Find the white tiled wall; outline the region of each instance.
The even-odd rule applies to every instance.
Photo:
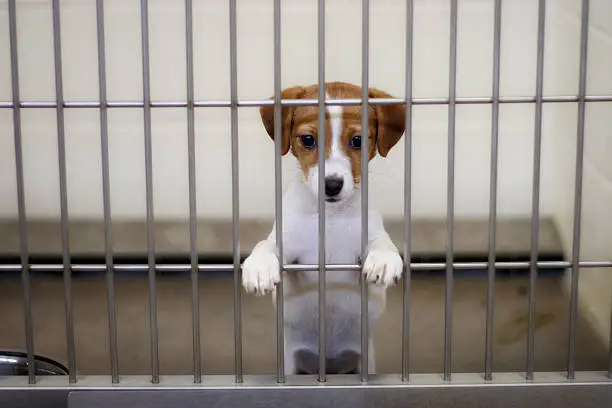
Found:
[[[585,259],[612,258],[612,166],[608,159],[612,150],[612,105],[589,105],[586,146],[582,254]],[[556,217],[568,250],[571,246],[576,125],[576,104],[545,106],[542,167],[542,213]],[[457,111],[456,216],[482,218],[488,213],[490,126],[490,106],[459,106]],[[229,117],[228,109],[201,109],[196,112],[196,134],[198,212],[202,216],[230,218],[231,183]],[[499,216],[530,216],[534,107],[514,104],[502,106],[500,127]],[[420,106],[414,110],[414,151],[413,212],[416,217],[445,217],[447,108]],[[115,218],[144,217],[145,205],[142,115],[139,109],[115,109],[109,113],[112,207]],[[153,113],[153,149],[156,216],[166,218],[187,216],[187,150],[185,112],[180,109],[155,109]],[[97,111],[83,109],[66,111],[69,211],[73,218],[98,218],[102,215],[99,127]],[[57,218],[59,211],[57,150],[54,111],[29,109],[23,111],[23,127],[28,216]],[[238,84],[240,99],[262,99],[273,95],[272,0],[238,0]],[[106,0],[108,94],[111,100],[138,100],[142,96],[139,1],[135,0]],[[65,97],[70,100],[96,100],[98,95],[95,11],[95,0],[65,0],[61,2]],[[183,1],[150,0],[151,84],[154,100],[182,100],[185,96],[184,25]],[[229,41],[227,1],[194,0],[195,37],[196,99],[229,99]],[[18,5],[18,34],[22,99],[54,100],[51,2],[47,0],[19,0]],[[443,97],[448,94],[449,0],[415,0],[414,89],[415,97]],[[493,0],[459,0],[458,96],[487,96],[491,95],[492,64]],[[531,96],[535,91],[537,0],[504,1],[502,41],[502,96]],[[273,216],[273,144],[263,131],[256,108],[239,111],[241,215],[245,217]],[[573,95],[578,89],[580,0],[553,0],[548,2],[545,83],[546,95]],[[400,97],[404,97],[405,2],[398,0],[372,0],[370,84]],[[282,86],[317,82],[316,0],[286,0],[282,1]],[[361,3],[348,0],[327,1],[326,79],[361,82]],[[588,93],[612,94],[612,1],[591,0]],[[400,144],[386,160],[376,159],[371,166],[371,201],[387,216],[402,216],[403,151]],[[13,217],[16,211],[12,123],[10,110],[0,110],[0,217]],[[612,280],[610,271],[583,270],[581,284],[581,296],[604,335],[608,333]],[[11,100],[7,0],[0,0],[0,101]],[[297,173],[294,158],[285,158],[285,183]]]

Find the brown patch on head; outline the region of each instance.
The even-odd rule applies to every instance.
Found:
[[[290,150],[298,160],[305,175],[318,161],[318,148],[319,144],[318,129],[318,106],[284,106],[281,111],[282,155],[286,154]],[[405,130],[405,104],[384,106],[378,105],[369,107],[368,156],[370,160],[376,156],[376,149],[382,157],[386,157],[390,149],[398,142]],[[361,106],[342,106],[342,127],[340,141],[341,149],[351,162],[352,171],[355,182],[359,182],[361,175],[361,149],[350,148],[351,138],[355,135],[361,135]],[[326,83],[326,92],[328,97],[332,99],[348,99],[361,98],[361,87],[352,84],[341,82]],[[298,86],[285,89],[281,95],[281,99],[318,99],[318,84],[305,87]],[[265,106],[260,109],[262,121],[269,136],[274,140],[274,106]],[[326,117],[325,126],[325,139],[326,159],[330,155],[332,143],[332,135],[331,120],[328,107],[325,113]],[[389,94],[371,87],[369,91],[369,98],[392,98]],[[316,141],[315,148],[304,145],[302,137],[310,134]]]

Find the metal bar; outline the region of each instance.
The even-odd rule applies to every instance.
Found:
[[[579,267],[581,238],[581,224],[583,181],[583,174],[585,127],[586,118],[585,115],[586,105],[584,101],[584,95],[586,94],[587,80],[588,42],[589,20],[589,12],[590,0],[582,0],[581,33],[580,60],[579,94],[581,99],[578,106],[577,146],[576,157],[575,187],[573,229],[572,254],[571,261],[572,265],[569,328],[568,359],[568,371],[567,375],[568,379],[574,379],[576,370],[575,363],[575,347],[577,314],[578,304]]]
[[[451,0],[450,35],[449,90],[448,131],[447,206],[447,227],[446,231],[447,241],[446,258],[447,266],[446,270],[445,293],[444,352],[444,380],[448,382],[451,378],[452,367],[452,313],[453,291],[453,272],[452,262],[454,255],[454,202],[455,150],[456,89],[457,53],[457,34],[458,4],[457,0]]]
[[[186,90],[188,107],[187,112],[188,166],[189,201],[190,245],[191,270],[192,302],[193,358],[193,369],[194,383],[200,383],[202,375],[201,362],[200,329],[199,300],[199,285],[197,241],[197,212],[196,179],[195,134],[194,89],[193,21],[193,0],[185,0],[186,53]]]
[[[155,258],[154,221],[153,179],[152,170],[152,140],[150,96],[150,74],[149,41],[148,0],[141,0],[141,30],[143,82],[143,98],[144,102],[143,111],[144,124],[145,152],[146,206],[147,238],[147,253],[149,268],[148,273],[149,283],[150,331],[151,353],[152,383],[156,384],[159,383],[159,355],[158,336],[156,279]]]
[[[410,355],[410,303],[411,281],[411,230],[412,216],[411,212],[412,206],[411,196],[412,188],[412,114],[413,74],[413,42],[414,4],[413,0],[407,0],[406,5],[406,27],[405,96],[406,101],[405,154],[404,177],[404,248],[403,252],[404,270],[402,314],[402,381],[407,382],[409,378],[410,369],[409,365]]]
[[[447,267],[446,262],[432,263],[410,262],[410,269],[414,271],[444,271]],[[197,269],[201,272],[232,272],[234,268],[233,264],[199,264]],[[113,264],[113,269],[117,272],[147,272],[150,267],[146,264],[123,264]],[[105,264],[71,264],[70,268],[75,272],[105,272],[107,268]],[[526,261],[524,262],[495,262],[494,266],[498,270],[508,270],[512,269],[525,270],[530,269],[531,263]],[[456,270],[463,270],[488,269],[489,262],[453,262],[452,267]],[[34,263],[29,265],[31,271],[40,272],[62,272],[63,264],[51,263],[40,264]],[[283,270],[289,272],[319,271],[319,264],[287,264],[283,266]],[[572,262],[562,261],[541,261],[536,263],[539,269],[566,269],[572,266]],[[363,269],[361,264],[325,264],[325,270],[330,272],[347,270],[359,272]],[[182,271],[191,271],[191,264],[158,264],[154,266],[159,272]],[[612,261],[600,260],[596,261],[582,261],[577,265],[581,268],[612,268]],[[21,264],[0,264],[0,272],[21,272],[23,269]]]
[[[502,0],[495,0],[494,9],[494,39],[493,62],[493,78],[492,91],[493,99],[491,123],[490,188],[490,195],[489,200],[490,204],[489,221],[489,238],[487,299],[486,322],[485,349],[485,381],[492,381],[494,308],[495,304],[494,300],[496,271],[494,266],[496,259],[497,210],[498,178],[498,151],[499,129],[499,110],[500,76],[501,42],[502,7]]]
[[[11,79],[13,112],[13,122],[15,157],[15,164],[17,191],[19,242],[20,261],[22,266],[21,274],[24,302],[24,324],[28,365],[28,384],[36,384],[34,356],[34,344],[33,321],[31,299],[31,282],[29,266],[27,226],[25,199],[25,188],[23,162],[22,128],[21,123],[19,73],[17,27],[16,4],[15,0],[8,1],[11,68]]]
[[[280,260],[279,272],[280,280],[276,290],[276,325],[277,335],[276,339],[277,355],[277,380],[280,384],[285,382],[284,359],[284,308],[283,277],[284,273],[282,266],[284,257],[283,246],[283,218],[282,195],[282,138],[283,138],[281,125],[282,113],[280,101],[281,101],[281,11],[280,0],[274,0],[274,116],[275,165],[275,215],[276,243],[278,251],[278,256]]]
[[[242,351],[242,303],[241,280],[240,250],[239,241],[239,165],[238,161],[239,157],[238,146],[238,98],[237,77],[238,73],[237,66],[237,17],[236,0],[230,0],[229,7],[230,39],[230,72],[231,122],[231,149],[232,171],[232,220],[233,254],[234,292],[234,332],[235,354],[235,383],[242,383],[243,379]]]
[[[544,79],[544,58],[545,36],[546,6],[546,0],[539,0],[538,23],[537,73],[536,84],[536,101],[533,169],[532,194],[531,244],[530,259],[531,263],[530,272],[528,315],[527,349],[526,358],[526,378],[531,381],[534,375],[536,302],[537,296],[536,289],[538,273],[537,263],[539,250],[540,212],[541,163],[542,115],[543,108],[542,103]]]
[[[365,261],[367,254],[369,244],[368,235],[368,197],[369,191],[368,187],[369,141],[369,47],[369,0],[362,0],[362,89],[361,122],[362,141],[361,158],[361,239],[362,245],[361,252],[362,254],[361,259]],[[367,382],[368,378],[369,331],[368,294],[368,284],[364,273],[360,274],[361,302],[361,366],[360,373],[362,382]]]
[[[327,382],[326,365],[326,323],[325,319],[326,301],[326,272],[325,268],[326,260],[326,248],[325,223],[326,219],[324,195],[325,189],[325,162],[326,140],[325,101],[326,94],[325,73],[325,0],[318,0],[318,97],[318,189],[318,231],[319,253],[318,283],[319,355],[319,365],[318,382]]]
[[[115,280],[113,264],[113,255],[110,189],[108,127],[107,92],[105,45],[104,6],[104,0],[96,0],[98,68],[99,76],[100,120],[101,150],[102,180],[102,187],[104,222],[104,240],[107,288],[107,301],[109,325],[111,376],[113,384],[119,384],[117,325],[115,295]]]
[[[491,104],[496,101],[489,97],[457,97],[454,102],[458,105],[482,105]],[[499,104],[519,104],[536,103],[536,96],[500,96],[498,100]],[[349,98],[345,99],[325,99],[325,106],[360,106],[362,102],[360,98]],[[577,96],[561,95],[559,96],[546,96],[542,97],[542,103],[576,103],[581,99]],[[411,100],[411,105],[448,105],[450,102],[448,98],[415,98]],[[231,101],[225,100],[210,100],[208,101],[194,101],[194,108],[231,107]],[[406,100],[402,98],[371,98],[368,103],[375,106],[394,105],[406,104]],[[106,105],[110,108],[143,108],[144,103],[139,101],[109,101]],[[65,108],[100,108],[100,102],[94,101],[67,101],[63,104]],[[149,106],[153,108],[166,108],[187,107],[188,103],[184,101],[152,101]],[[57,107],[56,102],[34,101],[25,101],[20,103],[20,108],[49,108],[53,109]],[[294,100],[281,100],[281,106],[318,106],[318,99],[304,99]],[[274,105],[274,100],[239,100],[237,103],[238,107],[257,107]],[[584,98],[585,103],[612,102],[612,95],[589,95]],[[0,108],[12,109],[14,105],[12,102],[0,102]]]
[[[76,364],[74,330],[72,288],[70,262],[67,183],[65,141],[65,124],[63,103],[63,86],[61,44],[60,5],[58,0],[53,0],[52,5],[53,27],[54,57],[55,84],[56,100],[57,105],[56,114],[58,142],[59,185],[60,193],[61,229],[62,259],[64,267],[64,282],[66,329],[67,355],[69,371],[69,383],[76,383]]]

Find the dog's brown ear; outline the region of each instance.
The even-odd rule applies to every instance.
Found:
[[[281,109],[282,154],[284,155],[290,150],[290,135],[293,119],[293,113],[296,107],[288,106],[283,106]],[[260,113],[264,127],[269,136],[274,140],[274,105],[269,105],[260,107]],[[305,87],[297,86],[295,87],[287,88],[281,92],[281,99],[297,99],[301,98],[305,91]]]
[[[379,153],[382,157],[386,157],[391,148],[400,140],[405,130],[405,104],[399,105],[375,105],[377,134],[376,142]],[[392,96],[384,92],[374,88],[369,88],[369,98],[392,98]]]

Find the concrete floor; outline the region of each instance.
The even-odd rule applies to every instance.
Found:
[[[169,277],[158,280],[159,342],[161,374],[189,374],[192,368],[191,299],[189,279],[181,277]],[[219,276],[202,277],[200,288],[201,338],[203,368],[204,374],[231,374],[234,362],[232,299],[233,288],[231,278]],[[108,329],[105,283],[100,277],[74,280],[74,309],[78,371],[83,374],[106,374],[110,372]],[[444,279],[417,277],[413,282],[410,341],[411,367],[412,372],[430,373],[441,371],[443,362]],[[486,279],[458,277],[455,286],[453,338],[453,371],[458,372],[479,372],[483,371],[486,291]],[[494,371],[520,371],[524,369],[527,325],[527,280],[521,277],[499,279],[496,286],[496,304],[494,342]],[[135,278],[121,278],[117,283],[118,326],[120,369],[122,374],[148,374],[150,370],[147,280]],[[536,355],[535,368],[540,371],[556,371],[565,369],[568,325],[568,299],[561,295],[561,280],[556,277],[542,277],[538,282]],[[244,295],[243,302],[244,365],[245,374],[273,374],[275,370],[275,313],[270,299]],[[63,282],[58,278],[35,278],[32,286],[36,352],[65,361]],[[376,331],[375,341],[379,373],[397,373],[401,369],[401,287],[395,287],[389,296],[388,309]],[[24,336],[21,287],[17,278],[0,279],[0,308],[3,312],[0,330],[0,348],[24,349]],[[576,355],[578,369],[593,370],[606,369],[607,350],[597,339],[585,320],[579,319]]]

